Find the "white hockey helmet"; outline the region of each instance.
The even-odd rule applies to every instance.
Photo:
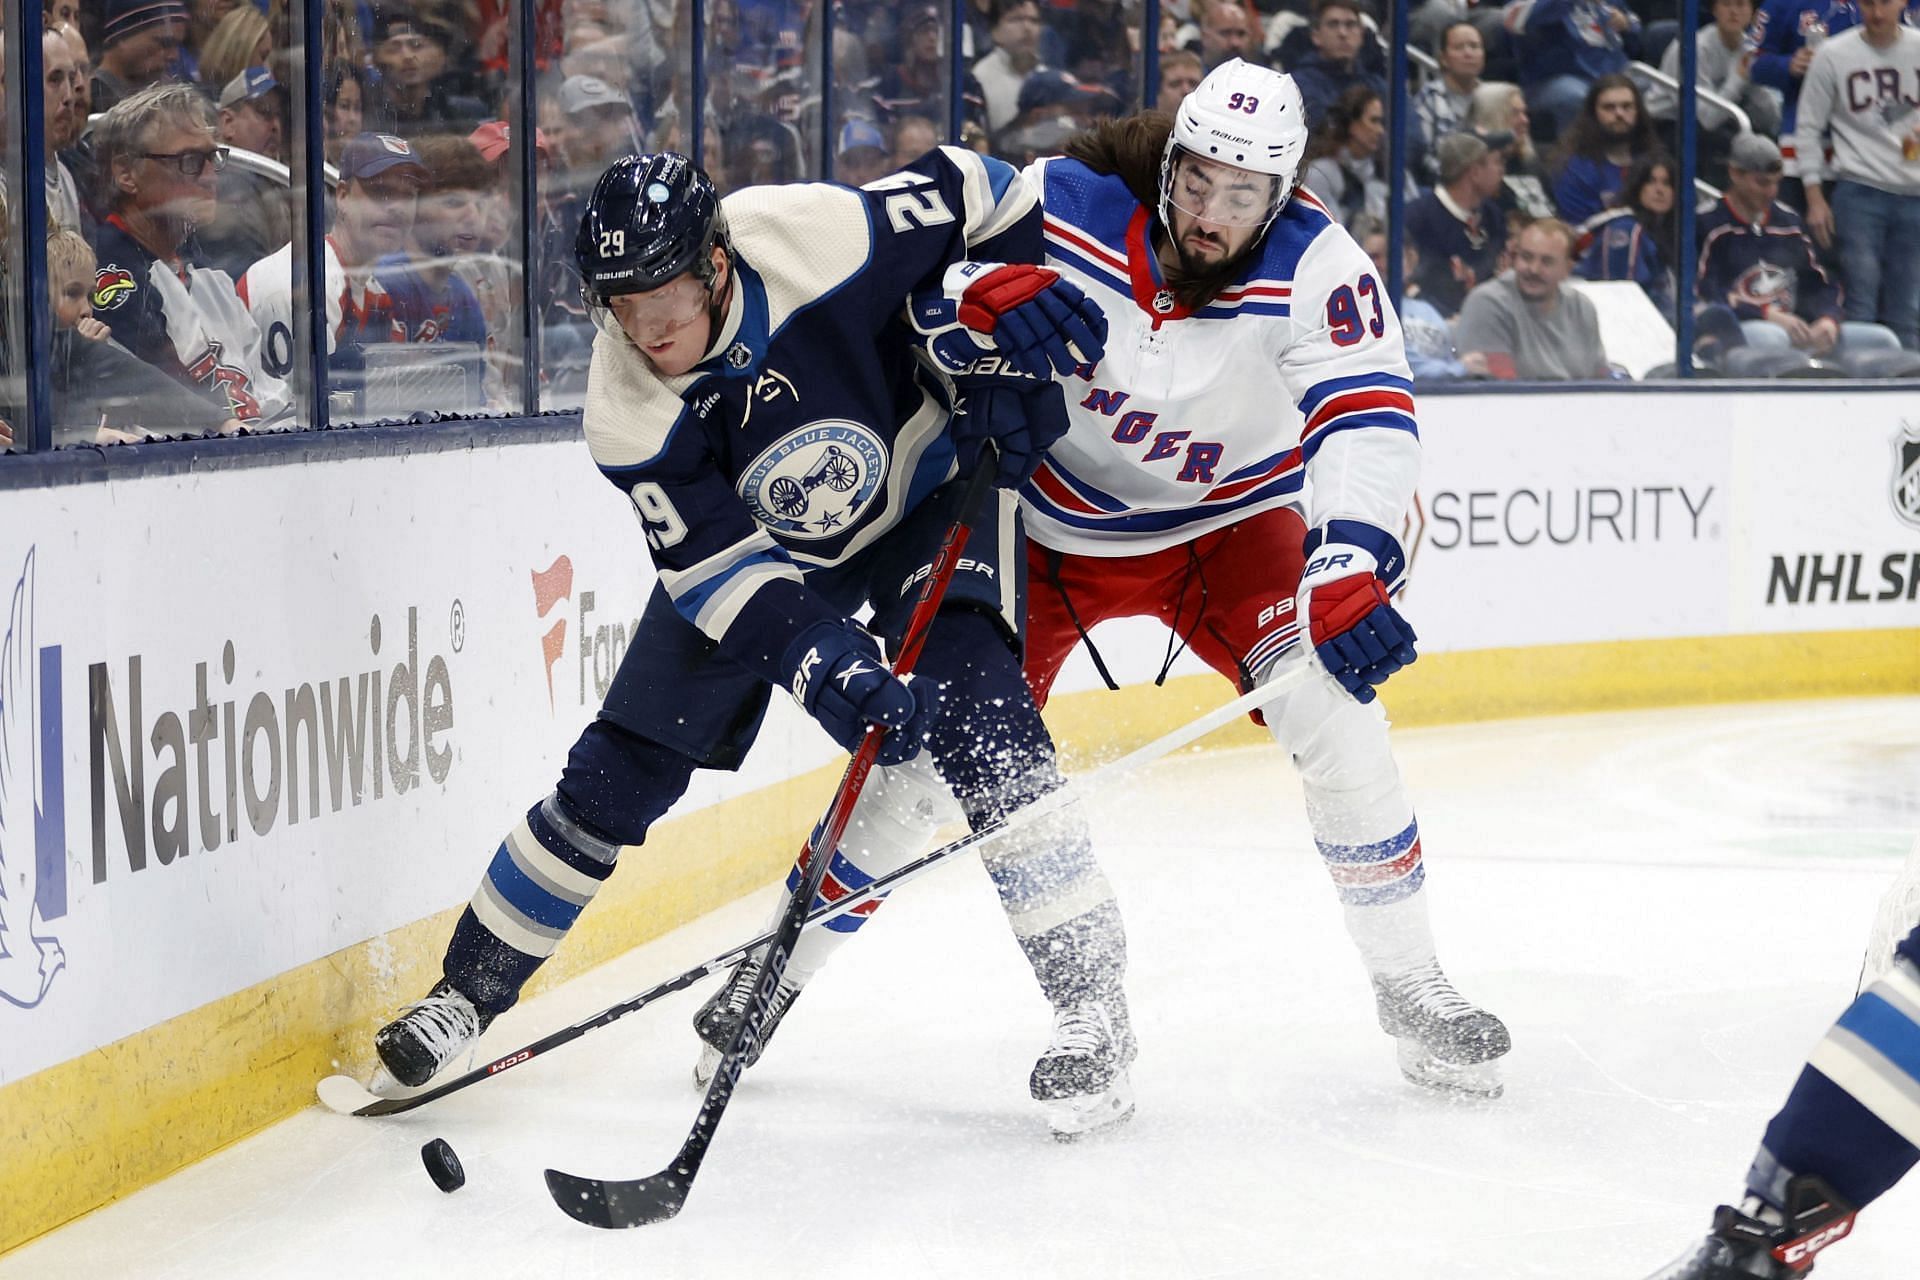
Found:
[[[1258,226],[1262,234],[1294,192],[1309,136],[1303,99],[1292,76],[1234,58],[1217,67],[1182,101],[1164,151],[1161,167],[1158,210],[1162,225],[1171,228],[1173,207],[1215,222]],[[1191,208],[1195,193],[1184,204],[1174,189],[1176,161],[1182,152],[1200,159],[1228,165],[1276,178],[1270,198],[1257,209]]]

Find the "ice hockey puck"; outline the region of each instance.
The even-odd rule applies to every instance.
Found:
[[[451,1145],[444,1138],[434,1138],[421,1147],[421,1158],[429,1175],[437,1187],[444,1192],[451,1193],[464,1185],[465,1175],[460,1160]]]

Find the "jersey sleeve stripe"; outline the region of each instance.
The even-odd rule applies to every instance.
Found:
[[[1379,410],[1397,410],[1411,417],[1414,411],[1414,404],[1411,396],[1401,391],[1383,388],[1365,388],[1335,394],[1324,399],[1308,417],[1303,435],[1309,435],[1342,416],[1357,412]]]
[[[1343,416],[1303,441],[1302,452],[1304,460],[1310,463],[1328,440],[1343,432],[1370,428],[1396,430],[1417,436],[1417,431],[1410,417],[1394,413],[1364,412]]]
[[[979,244],[1009,230],[1034,209],[1037,203],[1031,190],[1024,184],[1012,182],[1015,172],[1003,162],[986,158],[962,148],[942,146],[941,153],[961,175],[965,214],[965,238],[969,245]]]
[[[804,581],[799,569],[783,556],[770,555],[738,567],[697,598],[675,598],[676,607],[703,632],[717,640],[725,636],[741,612],[760,589],[775,580]]]
[[[1055,217],[1046,216],[1043,225],[1048,237],[1078,250],[1082,255],[1094,258],[1110,270],[1119,274],[1124,280],[1127,276],[1128,270],[1125,258],[1109,247],[1094,240],[1069,224]]]
[[[1367,388],[1392,388],[1407,393],[1410,406],[1413,387],[1411,380],[1378,371],[1327,379],[1311,386],[1299,401],[1300,410],[1310,421],[1322,402],[1330,397],[1346,391]]]

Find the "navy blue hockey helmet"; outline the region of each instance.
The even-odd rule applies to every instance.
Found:
[[[590,196],[576,236],[575,253],[588,303],[604,306],[612,296],[657,289],[690,270],[708,287],[714,282],[711,249],[717,244],[731,253],[718,193],[710,178],[682,154],[667,152],[623,157],[608,168]]]

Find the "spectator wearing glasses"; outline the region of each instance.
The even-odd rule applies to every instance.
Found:
[[[1471,23],[1463,20],[1450,23],[1441,33],[1438,50],[1441,75],[1428,81],[1414,99],[1413,110],[1418,130],[1419,153],[1415,162],[1416,176],[1427,185],[1442,181],[1437,148],[1441,139],[1468,126],[1475,91],[1479,88],[1486,55],[1480,31]]]
[[[1439,150],[1441,184],[1408,204],[1406,215],[1406,239],[1419,252],[1419,273],[1409,275],[1426,301],[1448,318],[1459,311],[1469,291],[1498,274],[1507,243],[1505,217],[1497,201],[1503,185],[1505,153],[1471,132],[1456,132],[1442,139]]]
[[[1847,320],[1885,323],[1908,350],[1920,350],[1920,31],[1902,23],[1902,0],[1857,0],[1861,24],[1822,44],[1811,60],[1799,101],[1796,144],[1801,157],[1817,156],[1823,135],[1830,127],[1835,151],[1829,174],[1833,191],[1804,165],[1801,176],[1806,199],[1808,229],[1823,248],[1837,243],[1846,288],[1845,309]]]
[[[1456,328],[1456,341],[1463,359],[1476,359],[1493,378],[1533,380],[1597,379],[1610,376],[1594,306],[1584,295],[1563,286],[1571,271],[1576,237],[1573,229],[1555,218],[1530,223],[1517,237],[1511,270],[1477,287],[1468,295]]]
[[[181,47],[190,14],[181,0],[104,0],[100,30],[101,50],[89,93],[91,111],[103,113],[128,96],[167,77]]]
[[[405,252],[416,215],[418,194],[427,172],[409,142],[394,135],[363,133],[346,146],[342,156],[333,225],[324,242],[330,368],[350,372],[361,367],[358,348],[366,344],[403,341],[407,336],[395,315],[394,301],[375,272],[383,259]],[[237,290],[265,336],[273,370],[284,376],[292,367],[292,249],[290,244],[255,263],[240,280]]]
[[[265,367],[262,335],[227,273],[204,264],[192,236],[195,227],[209,222],[218,208],[217,177],[226,152],[215,140],[211,105],[194,85],[164,84],[142,89],[109,109],[95,133],[99,170],[106,185],[109,214],[95,233],[98,265],[92,302],[117,341],[144,361],[197,391],[230,417],[252,426],[275,423],[289,413],[292,399],[284,382]]]
[[[1880,325],[1845,320],[1841,288],[1822,265],[1798,213],[1778,200],[1784,167],[1781,149],[1765,137],[1747,134],[1736,141],[1728,157],[1729,184],[1722,201],[1699,217],[1701,244],[1695,287],[1700,304],[1730,308],[1750,346],[1778,350],[1792,349],[1823,357],[1842,345],[1851,350],[1898,346],[1894,333]]]
[[[238,279],[255,263],[291,239],[292,206],[286,188],[270,178],[229,163],[220,173],[218,214],[199,231],[199,243],[208,261]],[[219,137],[224,145],[282,161],[282,123],[285,107],[284,91],[267,67],[253,67],[235,77],[224,88],[218,103]]]
[[[1315,0],[1310,33],[1315,52],[1292,68],[1291,74],[1302,95],[1309,125],[1316,128],[1331,107],[1349,88],[1363,85],[1373,90],[1384,103],[1389,93],[1383,77],[1363,66],[1360,56],[1365,33],[1357,0]]]

